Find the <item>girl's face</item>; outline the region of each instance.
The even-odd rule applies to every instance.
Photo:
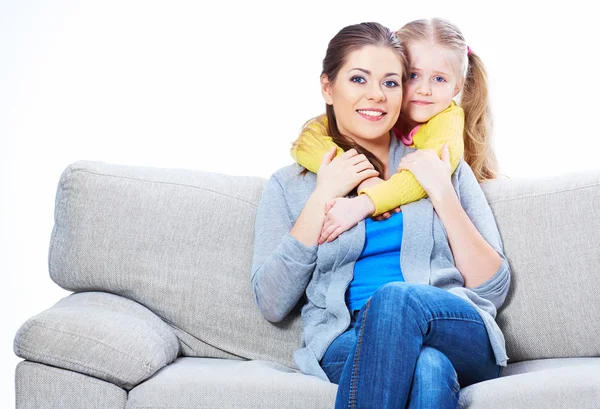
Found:
[[[367,148],[380,138],[389,136],[389,131],[398,119],[402,101],[402,63],[400,57],[392,50],[386,47],[372,46],[365,46],[348,54],[346,61],[339,71],[335,80],[331,83],[325,75],[321,77],[322,92],[327,104],[332,105],[340,132],[362,146]]]
[[[404,87],[404,95],[402,105],[402,120],[413,126],[429,121],[432,117],[443,111],[450,105],[452,98],[458,94],[462,86],[459,75],[459,66],[460,62],[452,52],[442,46],[423,41],[412,41],[407,45],[410,69]]]

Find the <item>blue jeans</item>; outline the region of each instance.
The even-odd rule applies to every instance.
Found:
[[[335,408],[392,408],[397,409],[434,408],[438,409],[457,408],[460,388],[500,376],[501,367],[497,366],[484,323],[478,313],[468,302],[449,292],[432,286],[395,282],[384,285],[374,293],[352,320],[349,328],[332,342],[320,363],[331,382],[338,384]]]

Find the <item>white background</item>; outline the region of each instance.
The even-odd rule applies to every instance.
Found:
[[[502,173],[510,177],[542,177],[597,168],[600,79],[597,54],[600,28],[591,2],[562,2],[412,1],[299,1],[295,2],[231,1],[17,1],[0,0],[0,255],[2,325],[0,331],[0,407],[14,407],[14,369],[19,360],[12,351],[13,337],[22,323],[68,294],[51,281],[46,263],[53,220],[54,197],[59,176],[68,164],[82,158],[120,164],[197,169],[240,175],[269,176],[272,171],[291,162],[287,149],[305,120],[320,113],[324,107],[319,88],[320,65],[329,39],[343,26],[364,21],[377,21],[394,29],[415,18],[440,16],[459,24],[471,48],[481,55],[488,68],[495,125],[495,146]]]

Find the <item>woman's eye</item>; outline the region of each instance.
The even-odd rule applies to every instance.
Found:
[[[434,81],[439,82],[446,82],[445,78],[440,76],[436,76],[435,78],[434,76]]]
[[[414,79],[418,78],[418,75],[415,73],[410,73],[409,78],[410,79]]]
[[[366,82],[365,78],[360,76],[355,76],[351,78],[351,81],[357,83],[361,84]]]
[[[391,87],[389,88],[397,87],[399,86],[398,82],[397,82],[393,80],[387,80],[389,81],[385,81],[384,84],[387,87]]]

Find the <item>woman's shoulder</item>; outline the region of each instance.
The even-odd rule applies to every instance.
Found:
[[[290,195],[297,199],[298,196],[303,197],[312,192],[316,185],[316,175],[309,171],[303,171],[306,169],[295,163],[284,167],[283,167],[275,171],[271,176],[269,180],[271,183],[275,183],[279,185],[286,196]]]
[[[309,171],[303,172],[305,168],[296,163],[294,163],[276,170],[271,176],[271,178],[277,180],[282,186],[293,185],[303,183],[307,181],[316,181],[316,175]]]

